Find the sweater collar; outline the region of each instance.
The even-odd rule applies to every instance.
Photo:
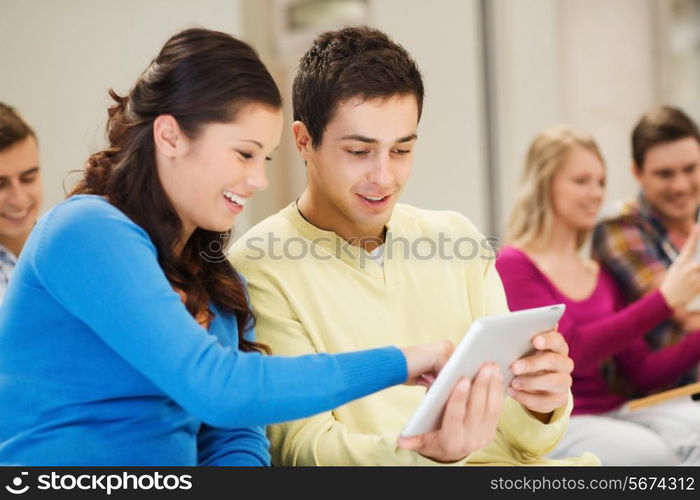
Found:
[[[358,246],[353,245],[333,231],[324,230],[312,224],[303,217],[299,211],[295,201],[282,210],[281,214],[290,222],[303,237],[311,241],[313,245],[317,245],[348,264],[380,278],[384,277],[384,272],[382,267],[370,253]],[[391,220],[387,223],[386,228],[387,238],[392,227],[393,213]]]

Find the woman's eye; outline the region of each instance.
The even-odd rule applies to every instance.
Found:
[[[369,154],[369,151],[365,150],[348,150],[347,152],[352,155],[357,156],[363,156]]]
[[[241,157],[247,160],[251,159],[254,157],[253,154],[241,151],[238,151]]]
[[[411,152],[410,150],[400,149],[396,149],[392,151],[395,152],[393,153],[400,155],[405,155],[410,153]]]

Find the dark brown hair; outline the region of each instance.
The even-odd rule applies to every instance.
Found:
[[[281,108],[281,96],[274,81],[254,50],[247,44],[225,33],[198,28],[181,31],[168,40],[158,55],[141,75],[127,96],[122,97],[113,91],[108,91],[115,103],[108,111],[107,134],[110,147],[93,155],[88,159],[83,178],[70,195],[82,193],[104,195],[112,203],[146,231],[157,248],[159,263],[173,287],[185,294],[187,310],[196,318],[205,312],[210,321],[215,316],[208,306],[210,301],[222,311],[235,314],[238,326],[239,346],[244,351],[270,352],[265,346],[246,339],[243,335],[255,324],[242,280],[225,256],[225,250],[230,240],[230,231],[223,233],[197,228],[178,255],[174,250],[181,235],[182,223],[161,184],[156,169],[153,123],[156,117],[165,114],[172,115],[187,136],[195,139],[205,124],[231,122],[245,105],[252,103],[264,104],[276,109]]]
[[[16,113],[15,109],[1,102],[0,103],[0,152],[26,139],[29,135],[37,139],[34,132],[29,125]]]
[[[384,32],[364,26],[326,32],[318,36],[311,47],[301,59],[299,68],[293,83],[293,109],[294,119],[302,122],[306,125],[314,146],[320,145],[325,128],[332,118],[338,104],[354,97],[363,99],[386,98],[398,95],[414,95],[417,101],[419,119],[422,111],[424,91],[421,75],[415,62],[404,48],[391,40]]]
[[[632,156],[637,169],[642,170],[647,151],[654,146],[660,144],[690,137],[700,142],[700,135],[696,123],[679,108],[668,106],[659,106],[650,110],[642,116],[634,128],[632,134]]]

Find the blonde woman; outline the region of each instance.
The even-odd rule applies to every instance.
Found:
[[[639,392],[647,392],[672,382],[700,360],[700,332],[690,334],[680,343],[659,351],[652,351],[644,341],[645,334],[687,304],[700,290],[700,266],[693,257],[699,234],[696,227],[678,259],[671,267],[660,288],[627,306],[619,286],[608,272],[583,254],[582,249],[595,223],[605,192],[605,165],[597,145],[591,137],[566,127],[556,127],[540,133],[530,145],[517,198],[507,229],[507,246],[503,248],[497,263],[511,311],[562,302],[568,307],[558,327],[570,345],[570,356],[575,362],[572,387],[575,405],[569,429],[553,456],[572,456],[588,450],[599,456],[603,464],[615,465],[670,464],[700,464],[700,403],[686,400],[632,412],[624,407],[626,398],[610,389],[603,372],[604,366],[612,367]]]

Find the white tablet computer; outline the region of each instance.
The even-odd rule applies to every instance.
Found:
[[[565,309],[563,304],[549,306],[519,311],[506,314],[479,318],[474,321],[446,364],[445,364],[401,434],[403,436],[411,436],[425,433],[438,428],[442,417],[444,407],[457,381],[462,377],[473,378],[483,363],[494,362],[500,366],[504,379],[504,389],[508,387],[513,377],[509,367],[515,361],[534,349],[531,343],[532,338],[540,333],[554,329]]]

